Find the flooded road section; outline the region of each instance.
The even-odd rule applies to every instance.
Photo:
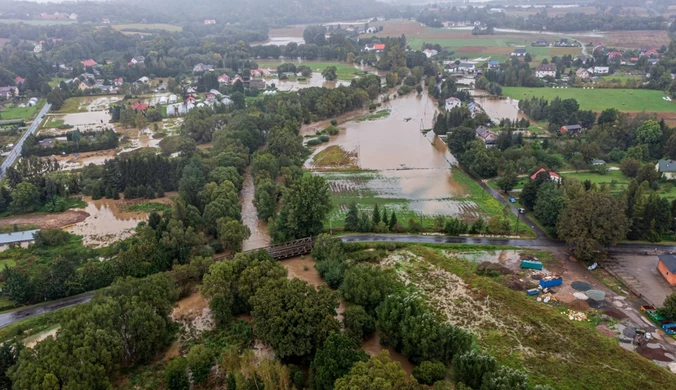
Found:
[[[490,94],[489,92],[484,90],[474,89],[471,92],[475,100],[487,114],[493,122],[498,123],[503,119],[515,120],[524,118],[530,120],[527,115],[520,111],[518,106],[519,100],[508,97],[501,99],[486,97],[485,96]]]
[[[281,261],[282,265],[287,269],[289,279],[297,278],[306,282],[311,285],[316,286],[326,285],[325,281],[320,277],[317,271],[314,267],[315,262],[311,256],[304,256],[302,257],[296,257]],[[371,356],[375,356],[379,352],[384,349],[388,350],[393,361],[401,363],[403,369],[410,375],[414,366],[405,356],[396,351],[391,347],[381,345],[379,335],[376,333],[362,343],[361,347]],[[335,317],[342,322],[342,314],[345,309],[345,303],[343,299],[339,297],[339,308],[337,309],[338,315]]]
[[[241,214],[244,225],[248,227],[251,233],[250,237],[244,241],[243,246],[244,251],[266,247],[270,245],[270,237],[268,231],[268,227],[266,222],[259,219],[256,208],[253,203],[255,193],[255,189],[251,172],[251,166],[248,166],[244,174],[244,181],[240,196],[240,203],[242,207]]]

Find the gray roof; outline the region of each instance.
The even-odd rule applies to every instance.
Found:
[[[562,126],[564,127],[568,130],[579,130],[583,128],[579,125],[565,125],[567,126]]]
[[[34,230],[29,230],[25,231],[8,233],[4,234],[0,234],[0,245],[3,245],[11,243],[26,242],[34,240],[34,235],[40,230],[38,229]]]
[[[676,172],[676,162],[673,160],[659,160],[658,165],[659,163],[659,172]]]
[[[607,163],[603,160],[599,159],[595,159],[590,162],[593,164],[604,164]]]
[[[676,256],[674,255],[659,255],[658,258],[660,259],[670,272],[675,273],[676,273]]]
[[[526,49],[524,48],[518,48],[513,51],[516,53],[526,53]]]

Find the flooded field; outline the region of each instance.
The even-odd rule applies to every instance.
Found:
[[[423,134],[421,130],[432,126],[433,118],[437,110],[434,102],[425,94],[418,96],[410,95],[392,100],[383,106],[391,111],[389,116],[375,120],[352,120],[341,125],[340,133],[329,142],[318,147],[306,162],[305,169],[314,170],[313,162],[316,155],[329,146],[337,145],[347,152],[356,155],[356,164],[360,170],[325,172],[314,172],[329,180],[335,208],[331,219],[342,220],[349,204],[353,202],[371,207],[374,203],[409,214],[442,215],[451,215],[474,219],[479,215],[476,204],[468,199],[463,187],[454,180],[450,168],[457,161],[443,142],[431,132]]]
[[[485,262],[489,262],[499,264],[512,271],[517,272],[522,270],[520,266],[522,258],[532,258],[532,256],[524,256],[520,251],[514,250],[501,250],[497,251],[481,251],[462,253],[454,253],[453,256],[455,256],[478,263]],[[545,268],[541,272],[546,273],[550,272]]]
[[[274,83],[278,90],[283,92],[306,88],[313,87],[323,87],[331,89],[341,85],[345,86],[349,86],[350,82],[342,80],[332,81],[326,81],[319,72],[313,72],[311,77],[304,81],[292,80],[283,80],[273,79],[267,80],[267,84]]]
[[[123,211],[120,206],[125,205],[124,200],[116,200],[108,199],[92,200],[91,197],[83,197],[87,204],[84,211],[90,215],[84,220],[64,228],[65,230],[83,237],[83,241],[85,245],[96,247],[101,247],[116,241],[130,237],[138,223],[146,220],[148,213]],[[165,203],[169,204],[172,200],[168,197],[177,193],[167,193],[165,197],[152,200],[152,202]]]

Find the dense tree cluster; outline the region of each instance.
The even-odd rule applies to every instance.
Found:
[[[107,129],[100,131],[89,131],[81,132],[77,130],[66,133],[67,142],[55,141],[52,146],[42,146],[37,142],[49,138],[54,138],[54,135],[31,135],[27,137],[23,145],[21,152],[24,157],[35,155],[44,157],[47,156],[104,150],[115,149],[119,144],[119,134],[113,130]]]

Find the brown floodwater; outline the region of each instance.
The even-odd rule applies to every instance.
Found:
[[[480,97],[478,96],[490,94],[487,91],[476,89],[471,92],[475,96],[475,100],[492,120],[494,122],[499,123],[501,119],[508,119],[513,120],[525,118],[526,119],[531,119],[526,115],[518,109],[519,100],[508,97],[502,99],[496,99],[485,97]]]
[[[257,210],[253,203],[255,191],[250,165],[245,171],[243,185],[240,196],[240,203],[242,207],[242,220],[244,225],[248,227],[251,233],[250,237],[243,242],[243,251],[261,248],[269,246],[270,242],[270,237],[268,231],[267,223],[259,219],[257,214]]]
[[[269,84],[274,83],[279,91],[289,91],[312,87],[323,87],[331,89],[341,85],[345,86],[349,86],[351,82],[343,80],[331,81],[325,81],[320,72],[313,72],[311,77],[304,81],[292,80],[287,80],[269,79],[265,81]]]
[[[424,93],[420,95],[411,92],[409,95],[386,102],[379,110],[390,109],[390,116],[376,120],[352,121],[343,124],[340,133],[329,142],[315,149],[313,155],[331,145],[338,145],[349,151],[356,151],[358,155],[358,164],[361,169],[375,170],[406,169],[441,169],[448,170],[450,164],[454,164],[456,160],[447,149],[444,143],[431,132],[423,134],[421,129],[431,129],[437,108],[436,104]]]
[[[313,170],[314,157],[329,146],[338,145],[344,150],[357,155],[356,163],[364,172],[359,174],[335,172],[315,172],[319,175],[325,175],[329,181],[332,192],[348,192],[385,199],[405,199],[409,210],[429,215],[453,215],[473,218],[478,215],[477,205],[469,200],[465,200],[466,190],[454,180],[450,167],[458,162],[447,148],[446,144],[432,132],[423,133],[421,129],[431,129],[437,108],[435,103],[425,92],[419,96],[414,93],[386,102],[380,109],[390,109],[390,115],[381,119],[360,121],[354,120],[340,124],[341,131],[328,142],[317,147],[305,164],[306,169]]]
[[[390,346],[385,346],[380,343],[380,337],[377,332],[362,343],[361,346],[370,356],[374,356],[378,353],[383,350],[387,350],[389,353],[392,361],[399,362],[406,373],[409,375],[413,372],[412,371],[415,366],[403,355],[395,350]]]
[[[115,241],[127,238],[131,236],[139,222],[146,220],[148,213],[123,211],[119,208],[125,202],[122,200],[103,199],[97,200],[92,200],[91,197],[82,197],[88,203],[84,210],[91,215],[84,220],[63,229],[74,234],[83,236],[83,242],[87,245],[98,247],[107,245]],[[170,203],[170,192],[164,198],[152,200],[153,202]]]

